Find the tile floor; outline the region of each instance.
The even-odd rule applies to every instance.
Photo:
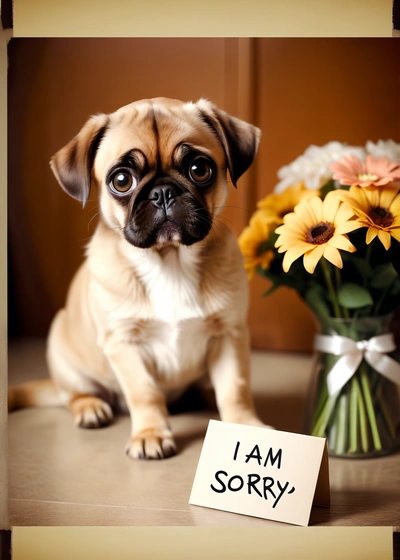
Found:
[[[206,409],[188,410],[182,407],[171,416],[171,425],[178,447],[178,455],[164,461],[132,461],[124,453],[124,446],[129,436],[130,426],[129,416],[117,417],[111,426],[98,430],[77,429],[73,424],[69,412],[61,408],[40,408],[16,411],[9,416],[9,501],[10,521],[13,526],[30,525],[129,525],[152,526],[247,525],[258,526],[276,523],[255,518],[189,505],[188,501],[209,418],[218,418],[215,410]],[[330,460],[331,494],[331,508],[312,508],[311,525],[400,525],[399,490],[400,454],[368,461]],[[302,432],[305,402],[311,367],[311,357],[307,355],[258,352],[252,352],[252,386],[258,412],[263,421],[285,431]],[[46,376],[43,340],[28,340],[11,343],[9,351],[9,375],[11,384]]]
[[[98,430],[77,429],[73,424],[69,412],[61,408],[26,409],[14,412],[9,417],[9,489],[11,525],[163,525],[264,524],[262,520],[188,505],[188,500],[209,418],[218,418],[216,411],[211,409],[187,410],[183,408],[171,416],[171,423],[178,447],[178,455],[165,461],[144,462],[131,460],[124,455],[124,447],[129,435],[130,425],[129,416],[117,417],[111,426]],[[301,431],[304,398],[310,366],[310,356],[298,355],[287,355],[283,364],[281,355],[254,352],[252,356],[253,386],[257,408],[263,420],[284,430]],[[46,376],[43,340],[38,340],[11,342],[9,352],[9,374],[10,384]],[[284,397],[282,392],[283,385],[289,387]]]

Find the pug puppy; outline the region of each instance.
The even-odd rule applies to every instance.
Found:
[[[60,404],[69,407],[76,425],[83,428],[96,428],[109,424],[117,407],[128,409],[132,422],[132,432],[125,451],[133,459],[160,459],[175,455],[176,447],[168,421],[167,403],[178,397],[190,385],[208,376],[215,390],[217,406],[222,421],[262,426],[255,412],[249,385],[249,337],[246,321],[248,302],[248,285],[240,251],[233,233],[217,219],[226,199],[228,190],[227,169],[234,185],[255,159],[260,136],[259,129],[224,112],[203,98],[195,103],[162,98],[133,102],[108,115],[100,114],[90,118],[79,133],[51,159],[51,167],[61,187],[85,206],[92,186],[98,189],[100,216],[97,228],[87,247],[85,260],[72,281],[65,306],[54,318],[48,340],[47,357],[51,380],[34,382],[10,389],[9,400],[10,409],[26,406]]]

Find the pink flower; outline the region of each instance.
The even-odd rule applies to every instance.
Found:
[[[375,158],[371,155],[367,155],[365,162],[360,161],[358,158],[351,154],[348,154],[339,161],[331,165],[331,170],[334,171],[333,179],[339,180],[340,184],[345,185],[365,187],[374,186],[382,186],[392,182],[400,178],[400,167],[398,163],[392,162],[387,157]]]

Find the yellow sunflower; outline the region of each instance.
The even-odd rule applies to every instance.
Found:
[[[280,234],[275,244],[279,253],[286,252],[282,265],[284,271],[288,272],[293,262],[304,254],[303,261],[305,269],[312,274],[321,257],[323,257],[339,268],[343,267],[342,260],[339,249],[351,252],[357,251],[346,234],[361,227],[360,223],[353,219],[354,215],[353,209],[347,204],[343,202],[332,192],[322,201],[319,197],[315,196],[309,200],[304,200],[294,208],[294,212],[287,214],[284,218],[284,224],[276,229],[276,233]]]
[[[240,248],[244,258],[244,265],[248,273],[249,280],[252,278],[256,269],[259,265],[264,269],[268,268],[274,256],[274,252],[271,250],[262,251],[262,243],[267,241],[271,233],[275,228],[278,223],[270,221],[261,209],[255,212],[250,220],[249,226],[245,228],[238,239]]]
[[[349,191],[339,190],[335,192],[336,196],[350,205],[354,212],[361,227],[368,227],[366,238],[366,243],[369,244],[377,235],[387,251],[391,245],[391,236],[400,242],[400,191],[390,188],[364,188],[356,186],[352,186]]]
[[[282,223],[284,215],[293,211],[294,207],[302,201],[319,195],[319,191],[307,189],[302,181],[285,189],[282,193],[278,194],[273,193],[268,195],[257,203],[257,207],[264,210],[266,217],[270,216],[271,219],[276,221]]]

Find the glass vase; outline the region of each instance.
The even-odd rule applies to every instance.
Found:
[[[307,418],[307,434],[327,438],[329,454],[333,456],[353,458],[371,458],[391,453],[400,445],[400,394],[399,385],[378,372],[365,358],[365,354],[355,371],[344,385],[333,393],[328,391],[327,377],[333,367],[343,356],[323,351],[316,351]],[[323,337],[330,345],[336,335],[349,338],[359,343],[357,348],[362,348],[373,337],[392,333],[391,327],[393,314],[383,316],[346,319],[325,317],[318,319],[321,334],[329,337]],[[396,361],[394,365],[396,370],[400,361],[399,351],[395,350],[385,354]],[[343,359],[336,369],[336,373],[342,373],[342,367]]]

